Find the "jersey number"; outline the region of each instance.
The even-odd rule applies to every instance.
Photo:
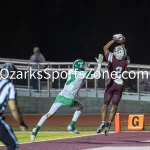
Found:
[[[119,66],[117,67],[116,68],[116,75],[117,73],[116,78],[121,78],[122,69],[123,68]]]

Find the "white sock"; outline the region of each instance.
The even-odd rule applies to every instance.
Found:
[[[53,115],[54,115],[59,108],[64,104],[61,103],[54,103],[51,107],[48,113],[52,116]],[[41,127],[47,119],[48,119],[46,115],[44,115],[40,120],[37,125]]]
[[[80,116],[81,115],[81,111],[75,111],[72,121],[75,121],[76,122]]]
[[[41,127],[47,119],[47,118],[44,114],[44,117],[43,115],[37,125]]]

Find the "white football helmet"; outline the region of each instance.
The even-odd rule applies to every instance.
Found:
[[[117,59],[122,60],[127,56],[127,51],[125,47],[123,46],[125,45],[119,45],[121,46],[116,46],[114,49],[113,53],[114,55]]]

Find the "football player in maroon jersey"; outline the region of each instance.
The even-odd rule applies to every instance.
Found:
[[[117,111],[117,108],[121,99],[123,90],[123,85],[122,74],[125,70],[127,66],[129,61],[129,56],[127,60],[127,52],[124,44],[125,42],[125,37],[121,34],[116,34],[112,37],[114,38],[106,44],[103,49],[106,59],[108,62],[109,80],[104,95],[104,103],[101,111],[102,123],[98,129],[97,128],[97,133],[101,133],[104,128],[106,127],[105,132],[104,130],[105,135],[107,135],[111,126],[111,124],[114,118]],[[107,123],[105,122],[107,114],[108,106],[109,105],[112,100],[112,106],[111,111],[109,117],[109,119]],[[113,53],[109,51],[110,46],[114,43],[120,43],[119,46],[116,46],[113,51]]]

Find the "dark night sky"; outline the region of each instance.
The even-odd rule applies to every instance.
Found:
[[[48,61],[73,61],[78,58],[82,58],[86,61],[95,61],[94,57],[103,52],[103,46],[111,39],[113,34],[118,33],[122,33],[126,38],[126,45],[128,49],[128,53],[131,59],[131,63],[150,64],[149,54],[150,54],[149,38],[150,32],[150,16],[148,4],[148,0],[143,1],[133,0],[124,1],[114,0],[116,1],[108,0],[103,1],[101,0],[81,0],[77,1],[69,0],[64,1],[62,0],[58,0],[40,1],[32,0],[29,2],[22,1],[18,2],[12,1],[4,1],[1,3],[0,16],[1,20],[0,33],[0,57],[28,59],[32,53],[34,45],[40,46],[41,51]]]

